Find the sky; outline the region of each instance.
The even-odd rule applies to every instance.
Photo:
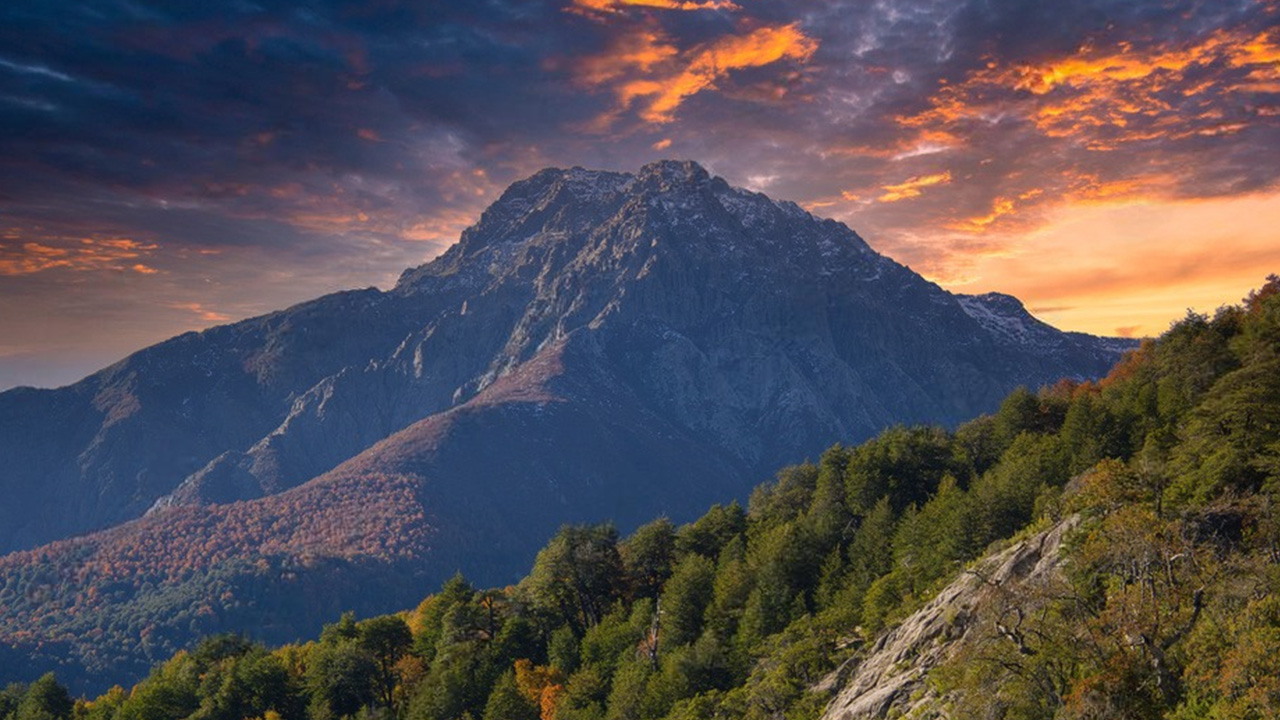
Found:
[[[1038,317],[1061,328],[1110,335],[1153,336],[1187,313],[1234,303],[1280,268],[1280,0],[825,0],[573,0],[228,2],[9,0],[0,5],[0,387],[63,385],[143,347],[179,333],[256,315],[339,289],[392,285],[401,271],[442,253],[508,184],[547,166],[632,170],[659,158],[694,159],[727,180],[845,222],[876,248],[952,291],[1014,293]]]

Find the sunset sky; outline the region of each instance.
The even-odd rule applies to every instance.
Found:
[[[1136,336],[1159,333],[1189,308],[1204,311],[1238,300],[1280,266],[1280,0],[1055,0],[831,0],[580,0],[217,2],[8,0],[0,5],[0,386],[63,384],[173,334],[255,315],[341,288],[391,285],[400,271],[440,254],[507,184],[548,165],[630,170],[657,158],[692,158],[728,180],[846,222],[876,248],[955,292],[1011,292],[1042,319],[1064,329]]]

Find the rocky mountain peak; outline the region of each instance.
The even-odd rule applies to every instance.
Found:
[[[1014,296],[997,292],[989,292],[984,294],[964,296],[991,309],[1010,315],[1025,313],[1026,309],[1024,303]]]
[[[857,234],[841,223],[815,218],[796,204],[730,185],[694,161],[660,160],[629,174],[596,170],[547,168],[511,185],[460,238],[460,242],[436,260],[405,272],[397,287],[410,293],[439,287],[435,278],[462,275],[473,285],[512,275],[513,264],[528,263],[530,246],[545,248],[537,257],[556,266],[526,276],[558,272],[576,258],[599,270],[601,258],[644,258],[671,251],[682,255],[682,262],[693,262],[688,253],[700,255],[699,263],[714,261],[757,271],[823,273],[846,269],[875,255]],[[604,263],[615,270],[624,269],[628,263]]]
[[[712,178],[708,171],[695,161],[687,160],[659,160],[643,166],[634,177],[637,187],[661,191],[684,190],[703,187],[710,183]]]

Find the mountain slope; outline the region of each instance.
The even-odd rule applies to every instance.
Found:
[[[336,294],[261,318],[181,336],[142,351],[72,386],[55,390],[20,388],[0,394],[0,490],[9,501],[0,505],[0,551],[24,548],[140,517],[160,496],[172,491],[181,480],[227,449],[248,446],[277,426],[297,396],[347,366],[364,366],[370,353],[391,352],[418,313],[399,298],[372,290]]]
[[[1276,651],[1280,628],[1277,494],[1280,476],[1280,278],[1274,276],[1242,306],[1221,308],[1213,318],[1190,316],[1127,358],[1099,383],[1058,383],[1035,394],[1016,390],[991,414],[955,429],[895,427],[856,447],[834,445],[816,462],[786,468],[752,493],[749,508],[717,506],[682,528],[661,517],[623,540],[611,526],[565,526],[546,544],[518,585],[482,590],[454,577],[411,611],[359,621],[345,615],[309,642],[273,649],[219,636],[161,662],[132,691],[111,690],[86,707],[99,717],[305,717],[396,710],[413,720],[630,717],[639,720],[855,720],[859,718],[1264,718],[1280,714]],[[420,424],[325,478],[280,497],[377,477],[380,467],[434,464],[454,431],[484,415],[471,404]],[[513,400],[556,415],[574,393],[573,354],[560,347],[481,393],[489,405]],[[58,697],[52,677],[0,697],[11,708]],[[424,483],[386,477],[384,498]],[[48,717],[72,720],[70,700],[49,707]],[[278,581],[310,591],[320,586],[296,581],[296,563]],[[353,564],[330,577],[352,577],[363,568]],[[212,508],[207,514],[227,518],[235,511]]]
[[[207,537],[227,537],[226,558],[240,563],[255,593],[274,593],[253,568],[328,558],[383,567],[382,582],[334,583],[337,602],[362,603],[378,592],[385,603],[463,568],[482,583],[507,582],[524,568],[535,549],[561,521],[613,519],[626,528],[661,511],[683,519],[714,501],[739,497],[775,467],[815,455],[833,441],[858,441],[893,423],[955,423],[992,408],[1012,387],[1102,375],[1125,343],[1057,332],[1029,317],[1018,303],[956,297],[876,252],[845,226],[724,183],[693,163],[660,162],[632,174],[550,169],[515,184],[440,258],[403,274],[395,289],[337,294],[278,313],[162,343],[66,389],[0,393],[0,485],[16,502],[0,507],[0,549],[26,548],[134,519],[133,524],[0,559],[5,579],[47,562],[66,568],[70,557],[134,554],[134,533],[151,533],[162,540],[120,579],[136,596],[95,595],[104,614],[116,603],[148,604],[147,593],[206,593],[212,565],[176,574],[172,566],[194,525]],[[326,499],[353,483],[376,509],[387,477],[414,487],[408,506],[388,505],[424,520],[403,553],[386,551],[376,534],[382,524],[344,521],[372,511]],[[88,577],[56,587],[41,639],[68,628],[64,615],[100,583]],[[314,533],[294,543],[273,534],[279,504],[301,503],[318,518]],[[30,627],[25,609],[11,607],[0,616],[5,641]],[[320,615],[299,613],[273,639],[313,627]],[[256,534],[225,525],[233,517],[265,530]],[[246,626],[238,619],[196,628]],[[195,630],[171,632],[171,645]]]

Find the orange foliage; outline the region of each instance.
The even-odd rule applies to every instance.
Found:
[[[563,690],[564,677],[562,672],[556,668],[547,666],[535,666],[529,659],[521,659],[516,661],[514,665],[516,684],[520,693],[533,704],[543,708],[543,718],[547,718],[547,691],[554,687],[560,689],[552,692],[550,697],[552,701],[552,717],[554,717],[554,706]]]
[[[103,611],[119,604],[122,589],[126,598],[145,586],[175,586],[234,560],[244,560],[262,576],[278,573],[282,579],[300,567],[312,566],[321,558],[345,559],[411,560],[427,552],[432,531],[416,492],[420,479],[410,476],[369,473],[328,477],[284,493],[252,501],[205,507],[172,508],[104,532],[62,541],[35,550],[15,552],[0,559],[0,576],[35,576],[27,595],[35,601],[0,613],[0,638],[21,639],[28,628],[46,628],[40,633],[45,641],[72,640],[55,619]],[[229,603],[235,598],[225,590],[219,602]],[[198,615],[214,614],[211,607],[196,608]],[[74,587],[74,592],[52,592],[53,587]]]
[[[541,720],[556,720],[557,715],[560,702],[564,692],[564,687],[561,683],[545,686],[541,694],[539,706]]]
[[[1101,388],[1106,388],[1133,377],[1136,373],[1150,366],[1154,345],[1151,340],[1145,339],[1138,348],[1125,354],[1120,361],[1113,368],[1109,374],[1098,383]]]
[[[1252,314],[1256,314],[1262,312],[1264,305],[1268,299],[1280,294],[1280,275],[1272,274],[1267,277],[1267,283],[1260,288],[1252,291],[1244,301],[1247,310]]]

